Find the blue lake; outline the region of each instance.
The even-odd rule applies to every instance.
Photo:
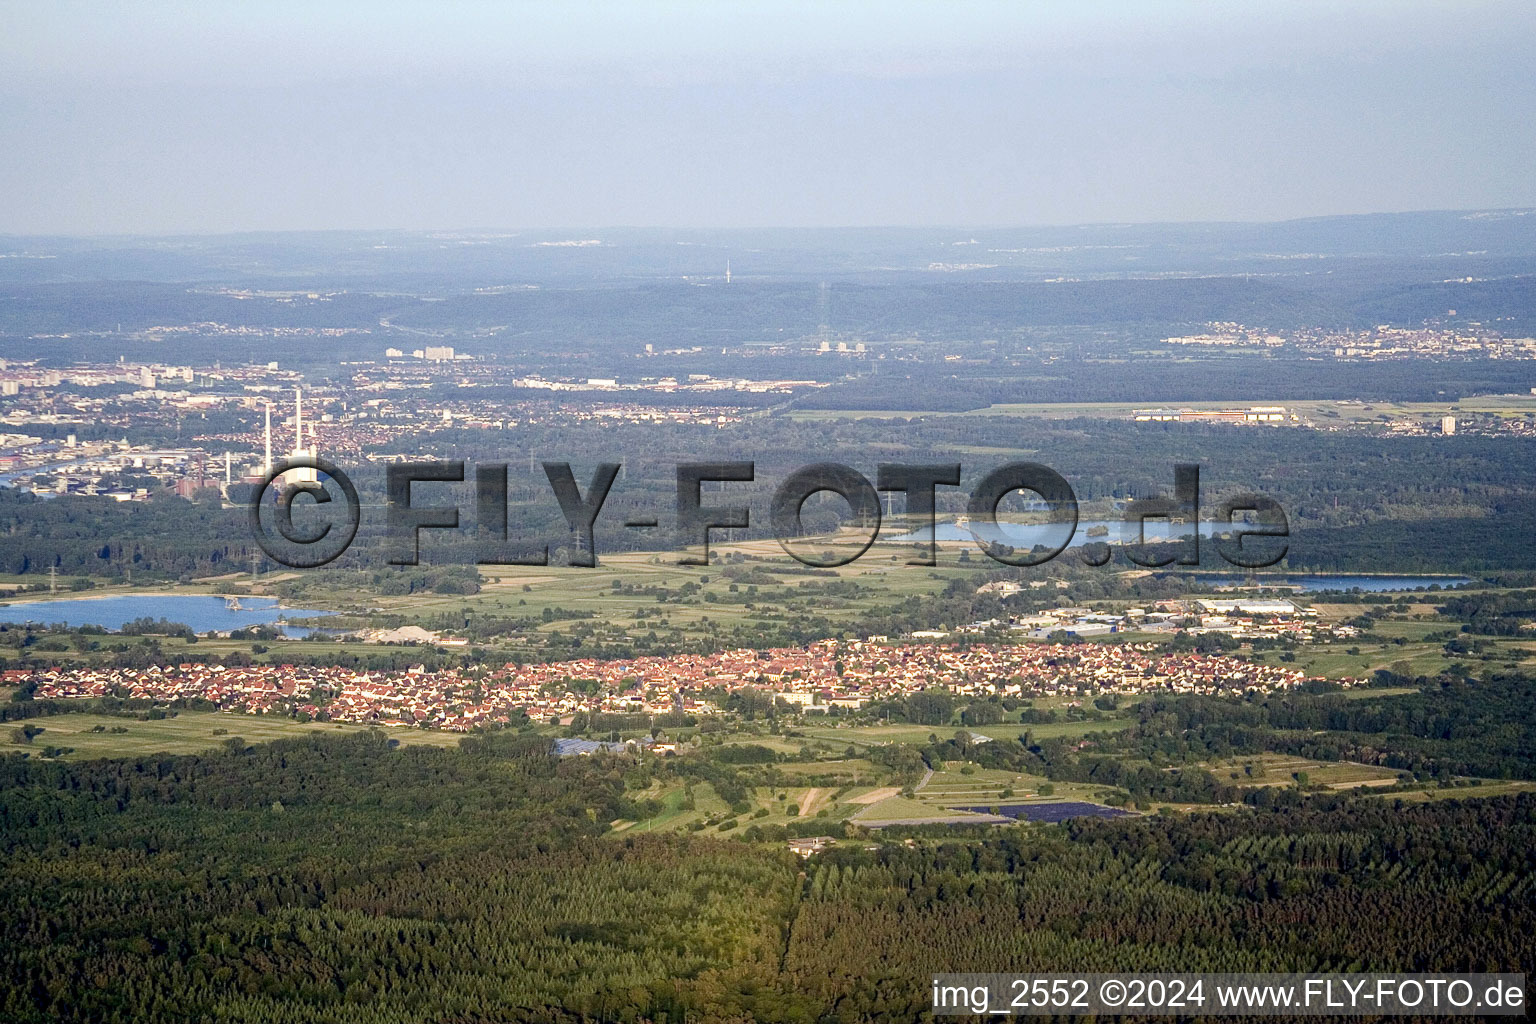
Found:
[[[1060,802],[1055,803],[1017,804],[959,807],[955,809],[979,813],[991,813],[991,807],[996,806],[996,813],[1007,817],[1035,822],[1059,822],[1073,818],[1086,817],[1112,818],[1126,816],[1131,813],[1120,809],[1084,802]]]
[[[4,604],[0,606],[0,623],[65,623],[73,627],[93,625],[112,630],[120,629],[126,623],[143,617],[185,624],[196,632],[227,631],[254,625],[275,624],[281,619],[302,618],[332,614],[321,610],[283,607],[273,598],[239,598],[239,608],[230,607],[224,597],[201,595],[126,595],[94,598],[89,597]]]

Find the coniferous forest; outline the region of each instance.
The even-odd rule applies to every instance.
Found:
[[[467,738],[456,748],[399,747],[376,732],[248,745],[234,738],[213,754],[76,762],[8,758],[0,763],[1,1020],[14,1021],[482,1022],[501,1021],[878,1021],[922,1018],[930,972],[1074,970],[1309,971],[1500,971],[1536,962],[1536,795],[1422,802],[1317,793],[1281,806],[878,839],[837,847],[806,861],[773,844],[730,839],[610,834],[603,823],[644,812],[628,804],[629,757],[553,758],[546,738],[505,734]]]

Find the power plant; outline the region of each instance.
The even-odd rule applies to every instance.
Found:
[[[308,459],[313,461],[317,456],[317,447],[312,443],[306,447],[304,440],[304,434],[302,400],[302,389],[295,386],[295,445],[289,456],[290,460]],[[318,472],[311,466],[294,469],[283,475],[288,483],[310,483],[318,481]]]
[[[302,389],[295,386],[294,439],[293,448],[282,457],[284,461],[317,458],[318,450],[311,431],[310,443],[306,444],[303,418]],[[263,454],[259,476],[247,478],[248,482],[256,482],[269,476],[277,464],[273,457],[272,404],[269,399],[264,407]],[[312,467],[296,467],[282,474],[282,484],[289,485],[318,481],[318,472]]]

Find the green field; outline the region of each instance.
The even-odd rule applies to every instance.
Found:
[[[183,710],[172,717],[156,720],[141,720],[131,717],[79,713],[63,714],[7,723],[0,731],[0,753],[25,752],[39,758],[47,747],[73,747],[73,751],[63,756],[73,759],[138,756],[159,753],[195,753],[212,749],[234,737],[255,743],[313,733],[337,733],[361,730],[362,726],[315,722],[301,723],[284,717]],[[389,735],[404,744],[456,745],[462,734],[428,730],[399,728],[388,730]],[[12,734],[26,724],[45,729],[29,743],[18,742]]]
[[[1339,640],[1328,643],[1307,645],[1296,651],[1294,661],[1284,662],[1278,651],[1259,652],[1251,656],[1256,660],[1272,664],[1287,664],[1308,673],[1335,679],[1345,677],[1365,678],[1381,668],[1410,674],[1434,676],[1455,662],[1476,664],[1483,662],[1507,666],[1512,664],[1528,672],[1536,670],[1536,636],[1512,637],[1482,637],[1468,634],[1467,639],[1487,641],[1488,650],[1481,654],[1452,654],[1445,651],[1443,643],[1424,641],[1427,634],[1457,629],[1456,624],[1438,621],[1386,620],[1378,621],[1372,632],[1386,641]],[[1347,609],[1346,615],[1359,614],[1363,607],[1351,605],[1318,605],[1321,614],[1341,618],[1338,609]]]
[[[1238,757],[1223,762],[1201,765],[1223,781],[1242,787],[1277,786],[1296,785],[1296,775],[1305,775],[1309,785],[1343,789],[1361,785],[1388,785],[1396,783],[1402,774],[1392,769],[1348,762],[1326,762],[1277,753]]]
[[[1021,723],[1017,720],[971,728],[956,724],[938,726],[905,724],[850,726],[839,727],[810,724],[796,730],[799,734],[837,744],[851,744],[857,746],[872,746],[891,742],[926,745],[931,735],[945,740],[959,731],[971,731],[995,738],[1010,738],[1027,732],[1037,739],[1084,736],[1094,732],[1113,732],[1124,728],[1131,723],[1129,718],[1107,716],[1102,719],[1063,721],[1047,723]]]
[[[380,613],[430,627],[444,619],[457,623],[465,618],[533,619],[526,631],[489,646],[524,657],[539,653],[550,634],[594,628],[601,639],[620,643],[652,632],[680,644],[729,637],[744,644],[777,624],[808,618],[835,629],[857,630],[875,607],[893,605],[908,597],[935,595],[952,579],[970,579],[984,564],[958,562],[960,544],[941,545],[940,567],[907,567],[908,545],[879,545],[857,561],[819,576],[796,573],[801,567],[772,540],[735,544],[711,544],[717,558],[738,552],[747,558],[735,571],[758,570],[764,578],[738,586],[724,573],[729,565],[677,566],[678,553],[619,553],[605,556],[597,569],[581,570],[483,566],[481,592],[471,596],[429,594],[369,597]],[[320,607],[345,607],[357,595],[328,589],[322,582],[305,590],[302,600]],[[833,597],[819,592],[828,582],[851,582],[856,589]],[[698,588],[684,595],[683,587]]]
[[[961,763],[951,763],[938,770],[910,796],[896,793],[857,809],[848,820],[852,822],[934,818],[964,814],[956,807],[987,807],[992,805],[1073,801],[1101,803],[1114,792],[1102,786],[1062,782],[1048,783],[1044,778]],[[1047,786],[1050,792],[1042,793],[1041,786]]]

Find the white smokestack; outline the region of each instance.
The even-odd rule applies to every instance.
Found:
[[[296,434],[295,453],[299,453],[303,451],[304,442],[303,435],[302,400],[302,393],[300,388],[296,387],[295,392],[296,414]]]
[[[265,455],[263,467],[263,475],[270,473],[272,468],[272,445],[271,422],[271,404],[269,400],[265,407]]]

